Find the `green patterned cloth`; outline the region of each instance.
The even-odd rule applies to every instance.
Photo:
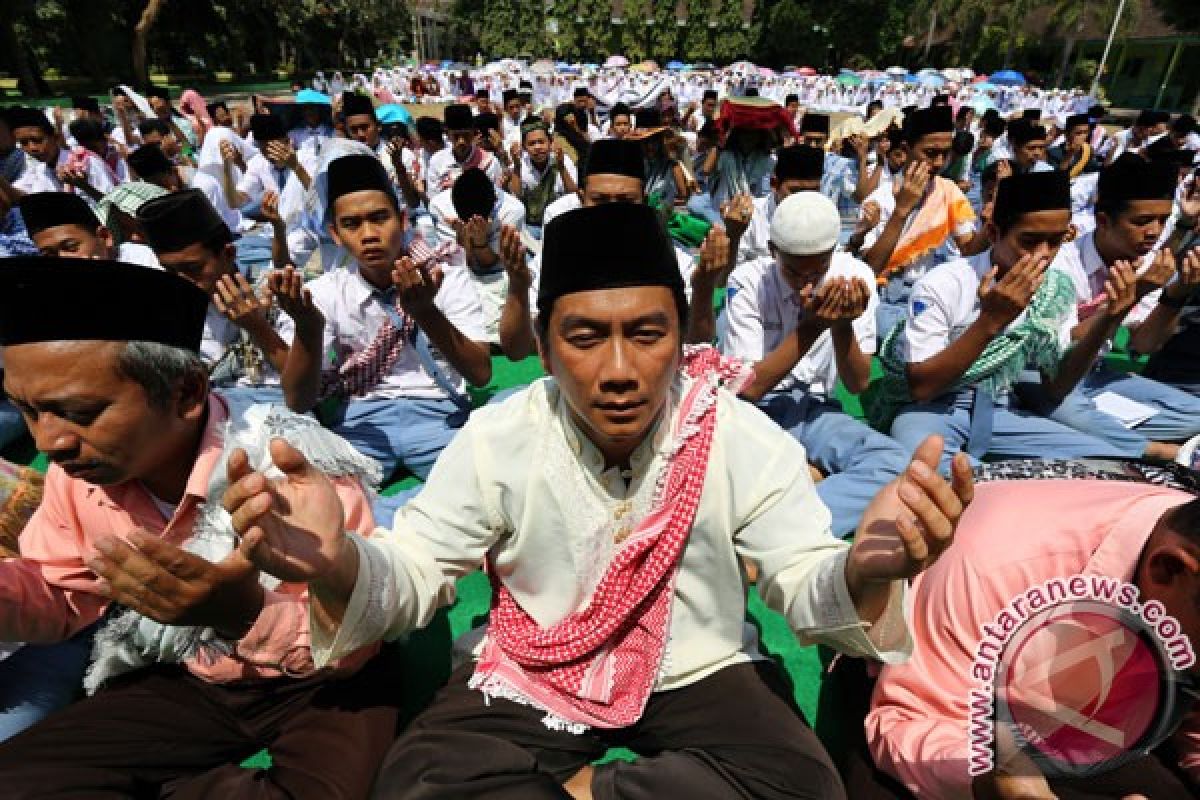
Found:
[[[102,198],[96,205],[95,212],[100,221],[112,234],[117,245],[123,243],[121,227],[115,215],[115,211],[120,211],[130,216],[135,216],[138,210],[145,202],[166,195],[167,191],[154,184],[141,181],[130,181],[117,186]]]
[[[1024,320],[993,339],[974,363],[946,392],[954,392],[973,387],[985,391],[994,399],[1008,390],[1025,369],[1035,368],[1048,375],[1056,374],[1062,355],[1059,339],[1060,326],[1076,302],[1073,281],[1064,273],[1053,269],[1048,271],[1030,303]],[[908,385],[905,360],[898,350],[906,323],[902,319],[885,337],[879,355],[884,375],[862,397],[864,411],[870,424],[881,431],[889,430],[898,410],[912,400]]]

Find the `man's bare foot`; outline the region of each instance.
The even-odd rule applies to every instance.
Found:
[[[810,475],[815,484],[821,482],[826,476],[822,473],[820,469],[810,463],[809,466]]]
[[[1157,442],[1149,442],[1146,448],[1144,456],[1149,459],[1171,462],[1175,460],[1179,453],[1180,449],[1180,445],[1171,443]]]
[[[591,784],[594,771],[592,765],[587,765],[578,772],[564,784],[564,788],[571,796],[575,800],[592,800]]]

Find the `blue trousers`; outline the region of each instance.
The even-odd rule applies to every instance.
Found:
[[[232,386],[230,387],[217,387],[218,394],[229,397],[237,401],[252,404],[286,405],[282,388],[278,386]]]
[[[714,204],[712,196],[707,192],[702,192],[690,196],[687,202],[687,210],[695,216],[699,217],[720,228],[724,229],[724,223],[719,210]]]
[[[401,464],[421,480],[425,480],[438,456],[466,420],[466,415],[449,399],[394,398],[389,399],[355,400],[343,405],[337,417],[330,421],[329,427],[348,441],[362,453],[380,462],[385,476],[390,476]]]
[[[1102,364],[1087,374],[1078,387],[1079,392],[1090,400],[1094,407],[1094,398],[1106,390],[1159,410],[1152,417],[1134,428],[1133,432],[1150,441],[1181,442],[1200,434],[1200,398],[1173,386],[1137,375],[1121,373]],[[1061,419],[1068,424],[1073,424],[1065,419]]]
[[[0,397],[0,450],[24,434],[26,429],[22,416],[13,404],[6,398]]]
[[[1074,458],[1095,457],[1118,458],[1125,456],[1125,450],[1103,439],[1086,434],[1043,416],[997,401],[993,410],[992,429],[987,455],[999,460],[1017,458]],[[928,403],[910,403],[901,409],[891,427],[891,435],[910,453],[928,436],[936,434],[944,437],[944,448],[940,466],[943,472],[947,472],[952,458],[958,452],[965,451],[971,428],[971,413],[969,404],[951,395]]]
[[[10,738],[72,702],[81,690],[83,676],[90,656],[95,628],[94,624],[64,642],[48,645],[26,645],[0,664],[0,742]]]
[[[867,505],[880,489],[899,475],[907,467],[908,456],[900,444],[844,413],[835,402],[807,394],[802,388],[785,392],[774,392],[764,397],[758,406],[805,447],[808,459],[828,476],[816,486],[818,494],[831,512],[833,534],[845,537],[855,530]]]
[[[897,275],[892,277],[886,285],[881,288],[879,294],[880,300],[876,314],[877,336],[881,342],[900,320],[907,319],[909,298],[914,284],[906,281],[902,276]]]
[[[256,281],[262,273],[272,268],[271,236],[263,230],[255,230],[241,236],[235,241],[236,251],[236,262],[240,272],[248,278],[252,283]]]

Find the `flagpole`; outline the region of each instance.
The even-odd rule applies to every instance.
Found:
[[[1099,64],[1088,96],[1095,98],[1097,92],[1118,26],[1125,6],[1126,0],[1120,0],[1117,11],[1112,24],[1101,59]]]

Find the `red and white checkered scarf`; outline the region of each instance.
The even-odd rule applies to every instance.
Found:
[[[717,388],[723,385],[736,393],[754,377],[750,365],[723,357],[711,347],[686,348],[682,368],[690,379],[675,419],[675,444],[658,479],[652,508],[614,556],[586,607],[543,629],[518,603],[506,587],[493,577],[495,593],[484,649],[470,684],[490,697],[500,697],[543,709],[547,727],[579,733],[590,727],[617,729],[636,724],[656,683],[666,647],[677,572],[700,501],[716,419]]]

